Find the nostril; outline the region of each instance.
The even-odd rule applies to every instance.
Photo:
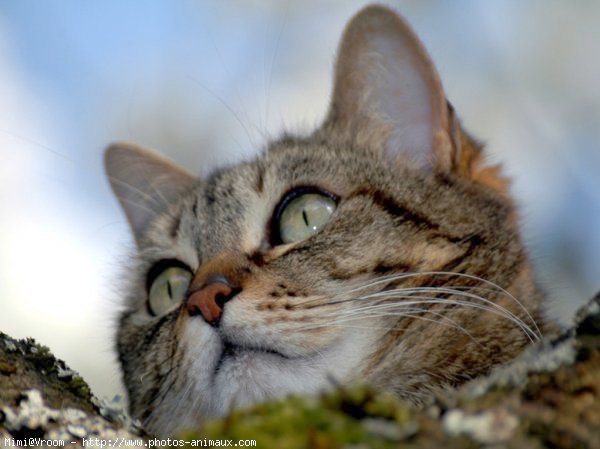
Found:
[[[222,293],[218,293],[215,298],[215,301],[218,306],[222,309],[224,306],[225,302],[227,302],[229,298],[229,297]]]
[[[217,293],[215,300],[216,303],[222,310],[224,306],[226,302],[227,302],[235,296],[242,290],[240,289],[235,289],[229,288],[229,290],[227,293],[221,292]]]
[[[225,303],[238,293],[239,289],[233,289],[227,284],[219,282],[213,282],[206,284],[199,289],[191,292],[188,297],[186,306],[189,315],[193,316],[201,314],[206,321],[215,326],[220,320]]]

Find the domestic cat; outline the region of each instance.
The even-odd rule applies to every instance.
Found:
[[[416,404],[424,403],[438,390],[457,385],[513,357],[541,335],[543,295],[536,284],[521,238],[515,206],[499,167],[486,165],[481,146],[462,129],[424,47],[403,19],[385,6],[368,6],[347,24],[338,50],[330,108],[324,123],[309,136],[284,135],[253,160],[216,171],[202,180],[164,158],[130,144],[116,144],[107,149],[105,162],[110,183],[126,214],[137,244],[137,256],[130,270],[125,305],[118,325],[117,346],[132,413],[151,434],[169,435],[230,410],[293,393],[314,394],[339,383],[363,382],[391,391]]]

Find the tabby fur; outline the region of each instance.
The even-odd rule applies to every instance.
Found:
[[[513,358],[529,343],[538,339],[545,322],[542,316],[543,295],[537,288],[521,237],[515,206],[499,167],[486,166],[481,146],[461,128],[425,49],[402,18],[384,6],[369,6],[358,13],[346,28],[338,54],[331,108],[322,126],[308,136],[286,135],[270,144],[256,159],[216,171],[202,180],[160,156],[130,144],[115,144],[106,151],[108,177],[133,229],[138,251],[129,272],[125,305],[118,324],[117,346],[132,413],[153,434],[165,436],[197,424],[208,417],[224,415],[231,409],[290,394],[313,394],[340,384],[363,382],[391,391],[418,405],[428,401],[436,390],[455,386]],[[196,280],[222,274],[239,286],[239,292],[225,304],[217,327],[188,312],[184,300],[179,307],[159,318],[148,312],[146,274],[157,260],[176,259],[190,267]],[[326,226],[307,240],[275,246],[270,239],[274,210],[286,193],[298,187],[317,187],[336,196],[337,208]]]

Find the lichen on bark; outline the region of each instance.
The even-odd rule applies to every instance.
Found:
[[[461,387],[438,396],[431,406],[415,409],[389,393],[371,390],[368,386],[342,387],[323,395],[308,397],[291,397],[232,412],[224,418],[207,422],[198,428],[177,437],[189,440],[256,440],[259,448],[396,448],[500,448],[600,448],[600,294],[579,312],[573,326],[558,335],[531,346],[513,362]],[[34,436],[41,438],[68,437],[80,448],[83,437],[107,440],[121,437],[143,445],[141,432],[117,412],[108,412],[92,394],[85,381],[42,346],[29,339],[18,341],[0,333],[0,445],[7,438]]]

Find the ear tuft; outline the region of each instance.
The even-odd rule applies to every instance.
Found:
[[[485,160],[485,155],[480,144],[476,142],[469,136],[463,132],[461,140],[461,157],[455,164],[453,171],[459,175],[470,179],[475,182],[489,187],[508,198],[510,197],[509,189],[510,183],[509,179],[503,174],[500,164],[488,165]]]
[[[183,193],[192,187],[195,179],[192,175],[166,158],[134,145],[127,143],[115,143],[106,149],[104,157],[105,168],[110,184],[126,215],[138,244],[141,240],[151,222],[178,200]]]
[[[451,149],[449,163],[449,170],[462,177],[487,186],[495,190],[508,198],[510,181],[503,174],[500,165],[488,165],[485,160],[485,154],[483,150],[483,145],[467,133],[462,127],[456,115],[452,106],[448,101],[447,105],[449,120],[451,124]]]

